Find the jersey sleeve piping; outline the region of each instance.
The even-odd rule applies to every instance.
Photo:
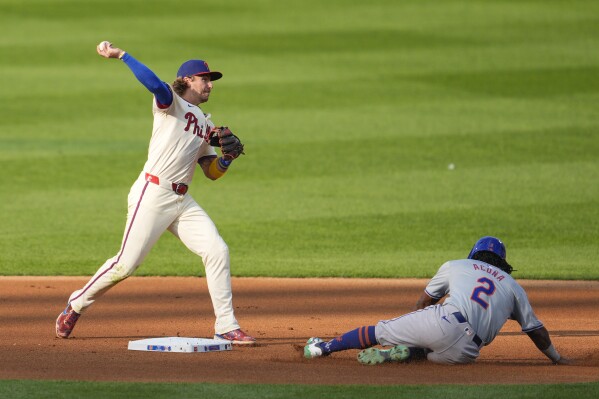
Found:
[[[427,295],[432,298],[437,300],[443,298],[443,296],[437,296],[432,294],[427,290],[426,289],[424,290]]]

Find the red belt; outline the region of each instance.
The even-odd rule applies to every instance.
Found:
[[[188,185],[184,183],[171,183],[171,187],[174,192],[179,195],[184,195],[187,193],[188,189]],[[160,185],[160,179],[156,176],[146,173],[145,176],[145,180],[154,184],[159,185]]]

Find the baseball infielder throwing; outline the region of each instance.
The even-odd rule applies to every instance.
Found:
[[[346,333],[328,342],[311,337],[304,349],[304,357],[309,358],[324,356],[340,350],[369,348],[358,353],[358,362],[365,364],[376,364],[388,361],[405,361],[411,357],[425,356],[432,362],[450,364],[472,363],[478,358],[481,347],[490,344],[508,319],[515,319],[538,348],[555,364],[570,364],[569,360],[561,357],[552,344],[548,332],[535,315],[524,290],[511,276],[512,267],[507,263],[505,245],[496,237],[482,237],[473,247],[467,259],[449,261],[443,264],[427,286],[418,302],[416,311],[390,320],[381,321],[375,326],[364,326]],[[371,347],[378,344],[395,347],[386,350]],[[436,303],[448,295],[443,304]]]
[[[119,59],[127,65],[136,77],[154,95],[152,108],[154,121],[147,161],[129,193],[127,221],[121,247],[118,253],[103,264],[85,286],[71,294],[66,308],[56,319],[56,335],[61,338],[68,338],[81,314],[110,288],[133,273],[166,229],[177,237],[193,252],[201,257],[204,263],[208,287],[216,318],[215,327],[215,338],[225,339],[237,344],[252,344],[255,340],[240,329],[233,310],[228,247],[219,234],[212,220],[187,192],[198,163],[207,178],[214,180],[222,177],[233,160],[243,153],[243,146],[235,135],[227,128],[216,128],[207,115],[202,112],[198,105],[208,101],[214,81],[222,77],[222,73],[210,70],[207,63],[201,60],[190,60],[182,64],[177,73],[177,78],[171,86],[162,81],[149,69],[126,52],[108,42],[102,42],[97,47],[97,53],[103,57]],[[221,147],[222,156],[218,157],[210,142]]]

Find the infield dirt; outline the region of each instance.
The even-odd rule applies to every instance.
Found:
[[[250,347],[235,346],[232,351],[208,353],[162,353],[127,351],[128,341],[152,337],[175,336],[212,338],[214,318],[205,278],[161,277],[132,277],[115,287],[93,305],[80,319],[69,340],[54,338],[54,322],[70,293],[88,282],[88,277],[0,277],[0,379],[40,379],[110,381],[323,384],[482,384],[599,382],[599,281],[520,281],[526,290],[537,315],[549,330],[555,345],[563,355],[575,359],[574,366],[553,366],[536,348],[515,322],[509,320],[493,344],[484,348],[476,364],[465,366],[444,366],[423,362],[363,366],[356,362],[357,350],[336,353],[328,357],[309,360],[303,358],[301,349],[308,337],[331,338],[346,331],[411,311],[427,281],[411,279],[307,279],[233,278],[235,313],[243,329],[258,339],[258,345]]]

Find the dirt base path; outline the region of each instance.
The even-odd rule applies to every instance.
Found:
[[[204,278],[150,278],[132,277],[112,289],[82,316],[69,340],[54,338],[54,323],[69,294],[85,284],[89,278],[61,277],[0,277],[0,379],[43,379],[111,381],[255,383],[333,384],[470,384],[558,383],[599,381],[599,282],[545,281],[520,281],[528,293],[536,313],[551,333],[554,344],[563,354],[579,361],[576,366],[553,366],[536,348],[515,322],[509,321],[495,341],[483,350],[477,364],[466,366],[443,366],[422,362],[361,366],[355,359],[357,350],[336,353],[329,357],[310,360],[303,359],[301,349],[307,338],[314,336],[329,338],[363,325],[368,325],[409,312],[426,284],[425,280],[403,279],[295,279],[241,278],[233,279],[234,301],[237,317],[244,329],[258,339],[259,345],[252,347],[235,346],[232,351],[208,353],[158,353],[127,350],[128,341],[163,336],[212,338],[214,317]]]

